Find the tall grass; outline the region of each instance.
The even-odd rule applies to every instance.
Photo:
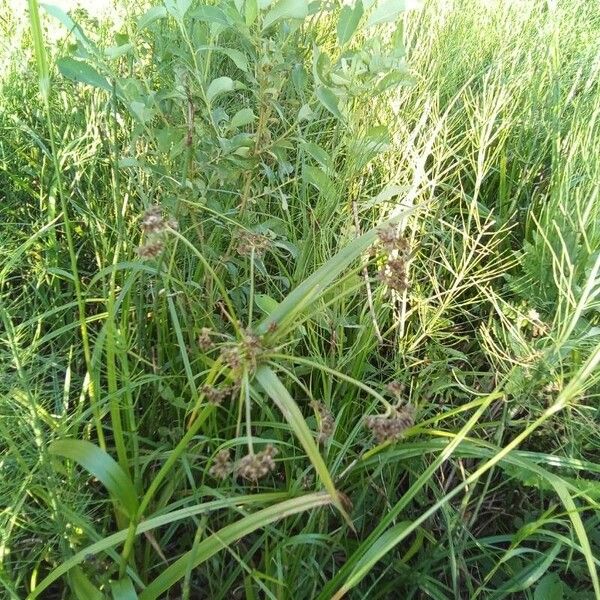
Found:
[[[292,1],[261,9],[255,2],[167,2],[159,7],[120,5],[122,19],[98,23],[81,11],[69,15],[29,0],[29,30],[7,8],[1,9],[0,192],[3,197],[0,237],[0,470],[0,584],[7,598],[470,598],[598,598],[599,392],[600,188],[600,6],[589,1],[431,0],[422,9],[397,15],[397,24],[366,27],[379,5],[320,7]],[[371,69],[346,76],[341,55],[351,61],[357,52]],[[376,94],[381,78],[392,69],[399,84]],[[48,44],[50,24],[64,32]]]

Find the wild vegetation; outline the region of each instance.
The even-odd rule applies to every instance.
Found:
[[[505,598],[543,600],[599,598],[600,439],[598,416],[600,344],[600,4],[589,0],[430,0],[420,7],[398,0],[165,0],[156,3],[122,1],[102,19],[29,0],[26,14],[0,7],[0,418],[0,597],[10,599],[174,599]]]

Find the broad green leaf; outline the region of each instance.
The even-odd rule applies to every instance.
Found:
[[[362,0],[356,0],[354,7],[351,7],[346,5],[342,7],[339,20],[337,26],[337,32],[338,40],[341,45],[345,45],[352,37],[357,28],[364,11],[363,8]]]
[[[279,409],[306,452],[325,488],[344,517],[348,521],[350,520],[340,502],[338,494],[331,476],[315,442],[313,435],[295,401],[291,396],[275,372],[269,366],[263,365],[256,371],[255,378],[267,394]]]
[[[307,183],[312,184],[318,191],[325,192],[333,188],[333,182],[323,170],[317,167],[305,165],[303,169],[303,176]]]
[[[169,14],[170,14],[176,19],[181,21],[185,16],[191,5],[192,0],[163,0],[163,2]]]
[[[378,81],[374,89],[374,94],[379,94],[383,93],[389,89],[404,84],[408,84],[412,81],[408,73],[408,70],[404,71],[396,70],[387,74]]]
[[[73,81],[86,84],[112,92],[112,87],[108,80],[93,67],[86,62],[77,60],[70,57],[64,57],[57,60],[57,66],[62,75]]]
[[[565,588],[563,583],[559,576],[555,573],[549,573],[540,579],[534,591],[533,600],[563,600]]]
[[[301,147],[305,151],[313,158],[323,167],[327,170],[332,169],[332,160],[328,153],[321,147],[314,143],[310,142],[302,142]]]
[[[154,6],[147,11],[138,19],[137,24],[138,29],[141,30],[158,20],[167,16],[167,9],[163,6]]]
[[[372,12],[367,22],[367,27],[369,27],[383,23],[396,21],[400,14],[408,10],[419,8],[421,8],[422,4],[421,0],[382,0]]]
[[[112,496],[119,501],[130,517],[135,516],[138,506],[138,501],[134,486],[128,476],[113,458],[97,446],[88,441],[71,439],[54,441],[49,447],[49,452],[54,455],[61,456],[75,461],[92,475],[102,482]]]
[[[113,600],[138,600],[138,597],[132,582],[128,577],[115,581],[111,582],[111,589]]]
[[[104,53],[107,59],[113,60],[117,58],[121,57],[129,53],[133,49],[133,45],[130,43],[126,43],[118,46],[107,47]]]
[[[299,122],[312,120],[314,117],[314,113],[311,108],[309,104],[303,104],[300,109],[298,113],[298,117],[297,118]]]
[[[330,88],[323,86],[319,86],[316,90],[316,95],[319,100],[323,106],[335,116],[340,119],[343,119],[343,116],[339,108],[339,102],[338,98],[335,94]]]
[[[235,113],[230,122],[230,127],[235,128],[242,127],[251,123],[256,119],[256,116],[250,108],[244,108]]]
[[[206,94],[208,101],[211,102],[217,97],[222,94],[233,91],[235,87],[234,81],[230,77],[224,76],[215,79],[210,83],[207,89]]]
[[[154,600],[165,597],[164,593],[183,578],[188,567],[195,568],[231,544],[255,531],[283,518],[332,503],[330,496],[324,493],[314,493],[285,501],[247,516],[223,528],[209,536],[201,542],[191,551],[187,552],[162,572],[157,578],[153,580],[139,596],[140,600]]]
[[[237,68],[247,73],[249,71],[248,62],[247,56],[239,50],[228,48],[219,47],[215,49],[229,57],[233,61]]]
[[[194,18],[206,22],[219,24],[225,26],[231,25],[231,21],[222,10],[215,6],[204,5],[194,9],[190,15]]]
[[[193,516],[216,510],[249,504],[262,504],[282,500],[289,495],[285,492],[276,492],[272,493],[255,494],[240,496],[234,496],[224,499],[207,502],[177,510],[142,521],[137,527],[135,534],[138,535],[180,520],[188,519]],[[129,534],[129,529],[124,529],[84,548],[69,558],[53,570],[45,579],[41,581],[27,597],[27,600],[33,600],[38,597],[54,582],[91,556],[99,554],[124,542]]]
[[[263,29],[267,28],[279,21],[283,19],[303,19],[307,17],[308,13],[308,2],[305,0],[279,0],[267,13],[263,21]]]

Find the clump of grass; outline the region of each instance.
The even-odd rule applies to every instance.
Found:
[[[0,402],[1,468],[0,582],[9,598],[194,597],[226,598],[457,597],[600,597],[597,569],[598,431],[598,185],[600,174],[599,8],[582,0],[567,3],[463,0],[452,4],[431,0],[420,11],[400,13],[395,3],[327,3],[182,2],[136,8],[118,25],[52,9],[38,21],[38,2],[29,1],[32,34],[4,7],[1,36],[0,179],[5,217],[0,230]],[[62,26],[62,42],[47,48],[44,25]]]

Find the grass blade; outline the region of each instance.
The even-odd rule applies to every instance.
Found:
[[[201,564],[227,546],[258,529],[291,515],[329,504],[333,501],[327,493],[314,493],[289,500],[259,511],[225,527],[213,534],[197,545],[196,549],[185,554],[170,566],[145,589],[140,595],[140,600],[154,600],[158,598],[179,580],[183,578],[191,562],[194,568]]]
[[[263,389],[278,407],[306,452],[325,488],[344,517],[351,524],[350,519],[341,503],[332,478],[314,440],[313,435],[306,422],[298,406],[277,375],[270,367],[262,365],[257,371],[255,377]]]

